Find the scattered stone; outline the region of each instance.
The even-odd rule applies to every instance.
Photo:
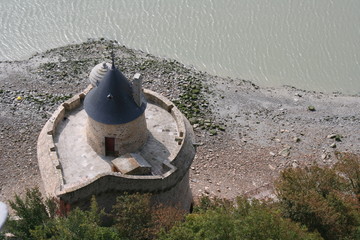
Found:
[[[301,139],[297,137],[295,137],[294,136],[293,141],[297,143],[301,141]]]
[[[334,139],[336,136],[336,134],[331,134],[326,136],[328,137],[326,138],[330,139]]]
[[[315,107],[311,105],[309,107],[308,105],[308,110],[311,111],[316,111]]]
[[[207,185],[204,189],[204,191],[206,194],[210,194],[209,186],[208,188]]]
[[[276,154],[274,152],[270,152],[269,154],[274,157]]]
[[[342,140],[342,136],[338,134],[336,134],[335,139],[336,141],[341,142]]]
[[[338,134],[331,134],[326,137],[329,139],[335,139],[335,141],[341,142],[343,137],[342,135]]]
[[[278,153],[278,154],[282,156],[287,157],[290,155],[290,151],[291,147],[287,147],[283,149]]]
[[[321,159],[323,159],[323,160],[327,158],[327,153],[326,155],[325,153],[321,155]]]
[[[268,165],[271,170],[275,170],[276,168],[270,164]]]
[[[211,136],[217,135],[217,131],[214,129],[213,129],[209,130],[210,137]]]
[[[332,148],[336,148],[337,147],[336,143],[333,143],[329,146]]]
[[[299,167],[298,163],[294,162],[292,164],[292,168],[296,168]]]

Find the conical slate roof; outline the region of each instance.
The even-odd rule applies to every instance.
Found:
[[[99,85],[90,91],[85,98],[84,105],[85,110],[89,117],[100,123],[109,124],[124,124],[132,121],[141,115],[145,110],[146,106],[146,102],[143,102],[140,107],[134,102],[131,84],[127,79],[113,64],[110,70],[105,75],[102,81],[100,81]]]

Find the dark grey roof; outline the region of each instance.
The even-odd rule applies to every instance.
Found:
[[[146,105],[145,100],[140,107],[136,104],[133,98],[131,84],[121,72],[113,65],[111,69],[106,73],[103,80],[99,84],[99,85],[90,91],[85,98],[84,105],[85,110],[89,116],[96,121],[106,124],[121,124],[130,122],[140,116],[145,111]]]

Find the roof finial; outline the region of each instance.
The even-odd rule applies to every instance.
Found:
[[[115,55],[113,49],[111,53],[112,63],[112,69],[116,68],[115,67]]]

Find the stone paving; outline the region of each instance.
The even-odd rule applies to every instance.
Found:
[[[115,157],[106,156],[101,156],[96,153],[92,149],[87,143],[85,130],[87,119],[87,115],[82,106],[68,115],[64,119],[58,126],[54,139],[62,170],[65,188],[77,185],[80,183],[93,178],[99,174],[113,171],[111,162]],[[147,141],[144,145],[138,152],[152,167],[152,175],[162,175],[166,169],[163,169],[163,162],[171,162],[177,154],[180,148],[175,138],[178,134],[177,123],[170,113],[156,105],[148,103],[145,115],[147,123],[147,127],[150,133]]]

